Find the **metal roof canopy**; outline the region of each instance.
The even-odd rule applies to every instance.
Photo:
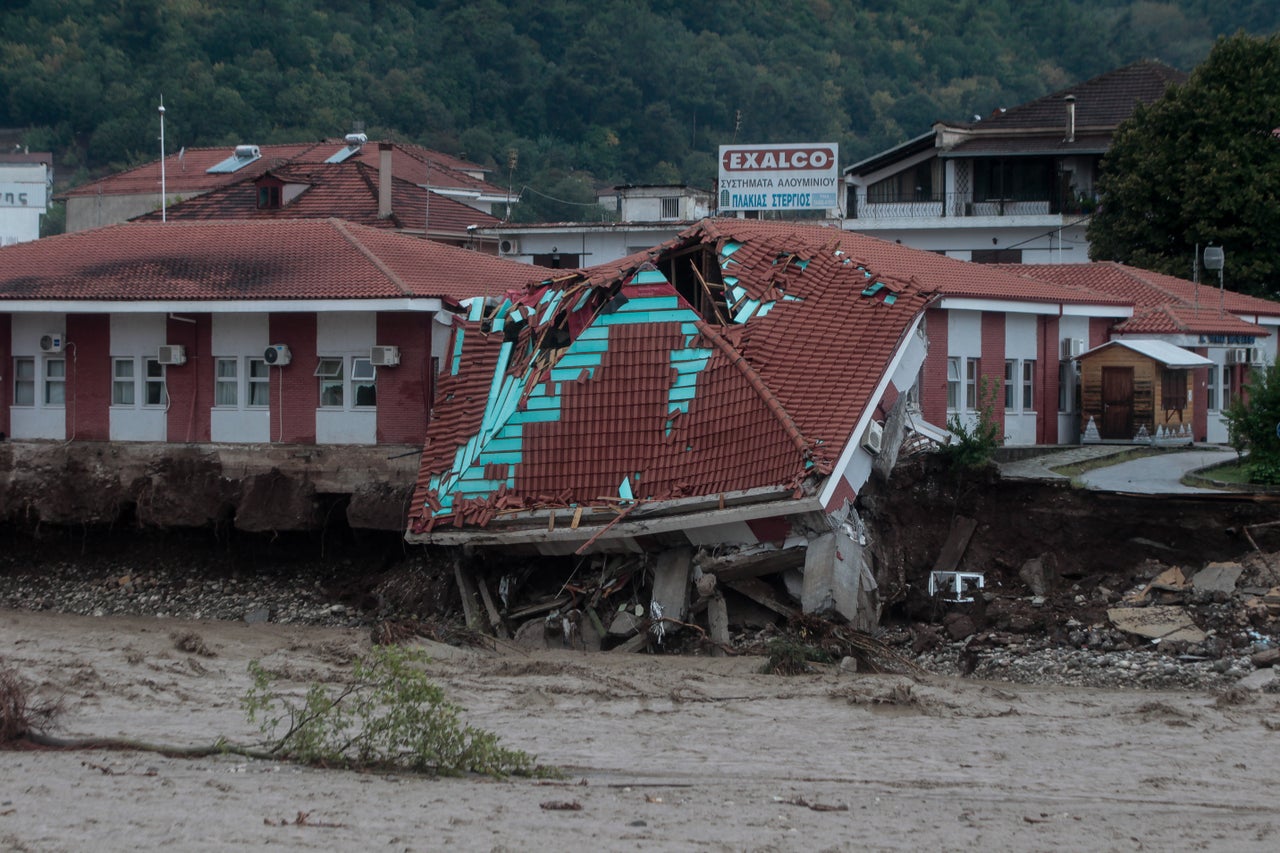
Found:
[[[1120,345],[1172,368],[1193,368],[1209,366],[1214,363],[1209,359],[1165,341],[1150,339],[1117,339],[1105,343],[1082,354],[1079,358],[1083,359],[1112,346]]]

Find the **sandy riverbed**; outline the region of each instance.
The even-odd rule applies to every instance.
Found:
[[[1280,749],[1280,695],[1057,689],[955,679],[824,673],[790,678],[758,674],[760,660],[513,651],[494,653],[437,647],[432,673],[475,724],[567,771],[565,783],[372,775],[226,758],[183,760],[132,752],[10,752],[0,754],[0,849],[21,851],[293,849],[314,850],[919,850],[1273,850],[1280,846],[1280,794],[1273,781]],[[251,657],[297,674],[299,684],[344,673],[351,656],[367,648],[367,635],[343,629],[0,611],[0,658],[43,689],[67,697],[61,734],[135,737],[175,744],[205,744],[220,736],[251,743],[257,734],[239,709]],[[172,635],[194,631],[215,655],[207,657],[178,650]],[[543,809],[551,802],[581,804],[577,811]]]

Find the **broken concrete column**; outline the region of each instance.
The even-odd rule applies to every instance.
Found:
[[[804,612],[821,615],[838,614],[860,630],[869,630],[878,623],[878,595],[874,593],[874,577],[865,563],[864,547],[854,538],[847,526],[843,525],[810,541],[806,555],[801,603]]]
[[[708,599],[707,610],[710,636],[713,642],[718,644],[727,645],[730,641],[728,611],[726,602],[722,594],[717,591]],[[720,645],[712,648],[712,656],[723,656],[727,653]]]
[[[693,552],[692,547],[679,547],[660,552],[656,562],[652,601],[660,606],[662,617],[684,621],[687,615]]]

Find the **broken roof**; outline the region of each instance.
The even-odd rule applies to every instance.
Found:
[[[480,294],[499,294],[526,283],[534,273],[530,266],[385,230],[331,220],[129,223],[46,238],[0,248],[0,307],[20,302],[42,305],[44,310],[74,310],[73,302],[92,302],[127,303],[292,300],[351,300],[437,298],[451,303]]]
[[[489,307],[475,302],[468,322],[459,323],[439,387],[431,432],[410,513],[411,534],[427,538],[437,525],[484,526],[521,511],[576,506],[620,506],[635,501],[671,501],[760,490],[800,497],[829,475],[897,354],[945,275],[981,275],[982,268],[836,229],[749,220],[705,220],[657,249],[534,285]]]
[[[500,224],[499,218],[400,178],[392,177],[392,211],[389,217],[379,217],[379,174],[377,169],[359,160],[340,163],[294,164],[270,169],[261,174],[242,177],[233,183],[169,206],[163,214],[169,220],[269,219],[315,219],[336,218],[377,228],[421,230],[427,222],[433,234],[446,233],[466,234],[468,226],[488,227]],[[259,208],[258,182],[274,177],[285,184],[302,185],[301,192],[277,208]],[[162,222],[162,213],[158,210],[136,217],[134,221]]]

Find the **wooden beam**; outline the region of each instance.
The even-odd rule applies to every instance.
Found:
[[[795,547],[734,554],[718,557],[705,557],[696,561],[703,573],[714,574],[720,583],[727,583],[776,573],[803,566],[807,549],[803,547]]]
[[[483,624],[480,617],[476,585],[469,571],[463,567],[461,560],[454,560],[454,570],[455,578],[462,600],[465,620],[467,627],[473,630],[482,630]]]
[[[975,519],[959,516],[954,519],[947,539],[932,570],[949,572],[955,571],[968,545],[977,524]]]
[[[752,578],[725,584],[731,589],[749,598],[768,609],[789,619],[795,619],[800,614],[795,608],[781,601],[770,586],[761,580]]]

